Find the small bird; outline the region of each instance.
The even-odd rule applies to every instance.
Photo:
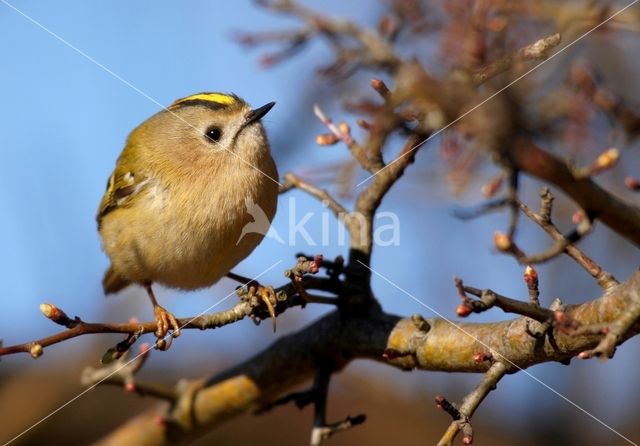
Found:
[[[183,290],[194,290],[212,285],[252,252],[264,237],[263,233],[243,233],[243,228],[254,220],[244,204],[250,200],[258,205],[271,223],[276,212],[278,192],[278,174],[261,120],[276,103],[271,102],[254,110],[237,95],[212,92],[204,92],[176,100],[172,105],[149,118],[132,131],[111,175],[97,213],[98,229],[111,264],[104,275],[103,286],[106,294],[115,293],[133,283],[144,286],[153,305],[159,343],[163,340],[170,328],[174,337],[180,336],[180,328],[174,315],[159,305],[152,290],[152,282]]]

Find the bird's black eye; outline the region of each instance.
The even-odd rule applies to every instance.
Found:
[[[210,140],[214,142],[218,142],[221,138],[222,136],[222,132],[220,128],[216,127],[211,127],[206,131],[205,136]]]

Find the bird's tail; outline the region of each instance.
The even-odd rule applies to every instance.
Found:
[[[107,295],[112,293],[116,293],[121,290],[128,286],[131,282],[120,275],[113,269],[113,266],[110,266],[106,271],[102,282],[104,291]]]

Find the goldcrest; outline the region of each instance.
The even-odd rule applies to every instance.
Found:
[[[184,290],[194,290],[212,285],[252,252],[263,238],[265,234],[242,232],[243,227],[253,221],[246,204],[251,202],[260,207],[271,223],[275,214],[278,194],[278,174],[261,120],[273,106],[273,101],[255,110],[236,95],[219,93],[199,93],[176,101],[169,107],[152,116],[132,131],[111,175],[97,213],[97,220],[104,250],[112,262],[103,279],[104,293],[114,293],[133,283],[145,286],[153,305],[158,327],[156,335],[162,339],[171,327],[174,336],[179,335],[179,327],[174,316],[158,305],[151,288],[152,282]]]

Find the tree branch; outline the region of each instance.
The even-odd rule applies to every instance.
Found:
[[[511,367],[523,369],[543,362],[567,360],[598,344],[602,335],[576,335],[559,331],[541,341],[528,334],[528,319],[523,317],[498,323],[456,324],[440,319],[403,318],[373,310],[360,316],[345,318],[336,310],[303,330],[278,340],[265,350],[252,358],[209,379],[190,395],[191,404],[180,404],[172,411],[163,410],[166,423],[157,423],[158,409],[151,410],[125,423],[102,440],[100,445],[145,444],[150,446],[186,443],[230,418],[268,404],[292,387],[310,379],[314,375],[318,362],[328,357],[338,370],[354,359],[375,359],[405,370],[421,369],[454,372],[486,372],[492,367],[488,361],[478,361],[478,354],[506,358]],[[608,290],[602,297],[583,304],[565,307],[566,314],[581,325],[610,324],[624,314],[626,307],[640,301],[640,271],[623,283]],[[636,323],[620,338],[620,342],[636,334],[640,328]],[[191,414],[192,423],[185,423],[186,414]]]

